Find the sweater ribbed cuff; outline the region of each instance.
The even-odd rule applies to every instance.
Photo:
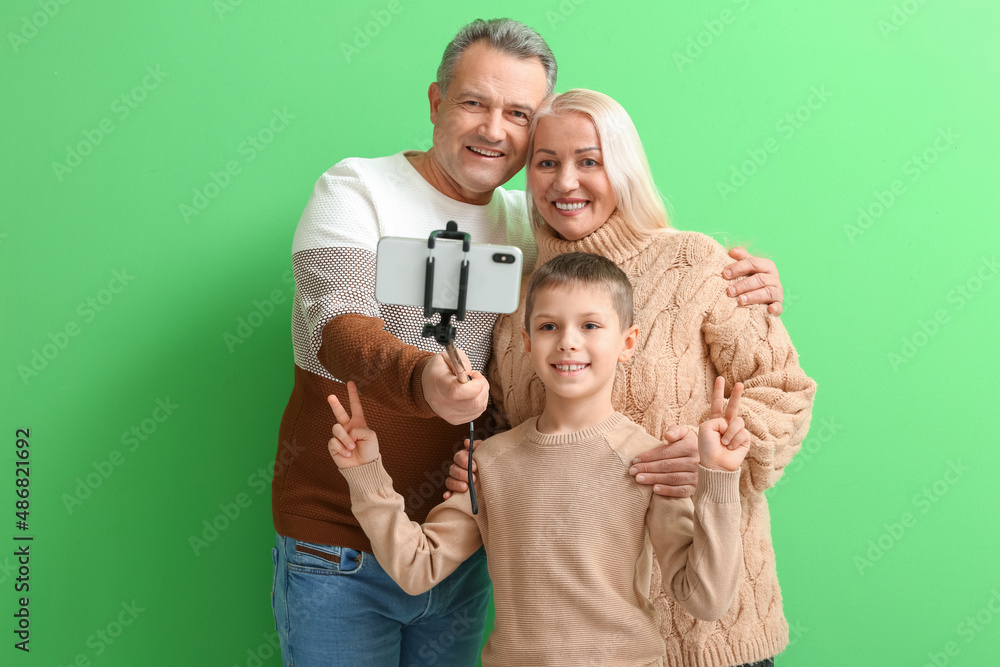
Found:
[[[350,486],[352,500],[356,497],[376,496],[387,497],[392,490],[392,480],[383,467],[381,454],[373,461],[365,465],[339,470]]]
[[[727,471],[711,470],[699,465],[698,472],[697,488],[695,493],[696,499],[703,499],[710,502],[719,503],[740,503],[739,482],[741,470]]]
[[[428,355],[416,363],[411,376],[410,389],[413,400],[416,407],[420,414],[418,416],[426,418],[430,418],[436,416],[436,414],[427,402],[422,389],[422,373],[425,366],[432,359],[434,355]]]

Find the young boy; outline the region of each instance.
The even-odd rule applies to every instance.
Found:
[[[328,448],[351,487],[352,510],[370,539],[377,561],[405,591],[415,596],[435,586],[484,543],[494,591],[495,626],[481,656],[484,667],[518,665],[661,665],[665,650],[656,613],[648,597],[653,555],[660,563],[665,584],[685,609],[699,619],[716,620],[728,610],[737,588],[741,562],[739,470],[749,446],[749,435],[735,416],[743,386],[736,384],[724,415],[724,379],[717,378],[710,419],[699,426],[699,484],[693,499],[664,498],[635,483],[627,471],[633,456],[660,443],[612,407],[611,395],[617,362],[626,362],[636,349],[637,329],[632,323],[632,288],[625,274],[610,260],[596,255],[573,253],[554,258],[533,272],[527,291],[524,344],[547,394],[543,414],[485,441],[475,451],[479,513],[473,516],[467,492],[455,495],[433,509],[422,526],[409,520],[379,457],[376,434],[366,428],[355,385],[348,383],[351,416],[332,395],[328,398],[337,420]]]

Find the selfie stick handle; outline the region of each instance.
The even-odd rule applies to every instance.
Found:
[[[450,361],[452,369],[460,383],[466,383],[472,379],[465,371],[464,365],[458,355],[453,342],[449,342],[446,346],[446,351]]]
[[[468,287],[469,265],[468,256],[471,246],[471,236],[467,233],[459,232],[456,221],[447,221],[446,230],[435,230],[429,235],[428,242],[429,252],[425,271],[424,314],[425,318],[431,318],[435,312],[441,313],[441,317],[438,324],[426,323],[422,332],[423,337],[434,337],[446,350],[453,371],[460,382],[464,384],[473,378],[467,374],[454,345],[456,329],[451,323],[452,316],[458,321],[464,321]],[[436,238],[462,240],[464,256],[460,271],[458,301],[456,310],[433,308],[434,267],[433,251]],[[474,438],[474,422],[469,421],[469,451],[468,474],[471,505],[473,514],[478,514],[478,505],[474,486],[472,482],[472,458]]]

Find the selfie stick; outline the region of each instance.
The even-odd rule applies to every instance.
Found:
[[[456,221],[447,221],[446,230],[433,230],[428,238],[428,255],[425,274],[424,317],[431,318],[435,312],[441,315],[438,324],[426,323],[422,331],[422,337],[434,337],[446,350],[452,368],[461,384],[472,380],[471,375],[467,375],[454,345],[456,329],[451,323],[452,316],[458,321],[463,321],[465,316],[469,269],[468,253],[471,247],[471,236],[467,233],[459,232]],[[434,270],[435,266],[433,252],[437,238],[461,240],[464,254],[460,271],[457,309],[442,309],[433,307]],[[468,473],[470,497],[473,515],[478,513],[478,506],[474,486],[472,482],[472,458],[474,438],[474,422],[469,421],[469,450]]]

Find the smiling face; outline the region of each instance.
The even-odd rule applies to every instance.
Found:
[[[605,170],[601,144],[594,124],[586,114],[573,112],[539,119],[534,135],[533,154],[529,157],[528,177],[533,201],[542,217],[563,239],[573,241],[586,237],[604,224],[616,207],[616,198]]]
[[[617,362],[628,360],[634,351],[637,337],[637,328],[633,326],[623,330],[608,289],[594,285],[569,283],[542,287],[535,293],[527,331],[523,331],[525,349],[537,374],[546,388],[547,410],[553,400],[589,401],[598,409],[610,403]]]
[[[434,124],[433,146],[429,153],[437,178],[434,184],[447,195],[466,203],[483,204],[489,201],[495,188],[508,181],[524,166],[528,139],[528,126],[531,115],[545,97],[547,81],[544,68],[538,58],[525,60],[497,51],[483,41],[471,44],[459,58],[452,78],[444,96],[436,82],[430,88],[431,119]]]

